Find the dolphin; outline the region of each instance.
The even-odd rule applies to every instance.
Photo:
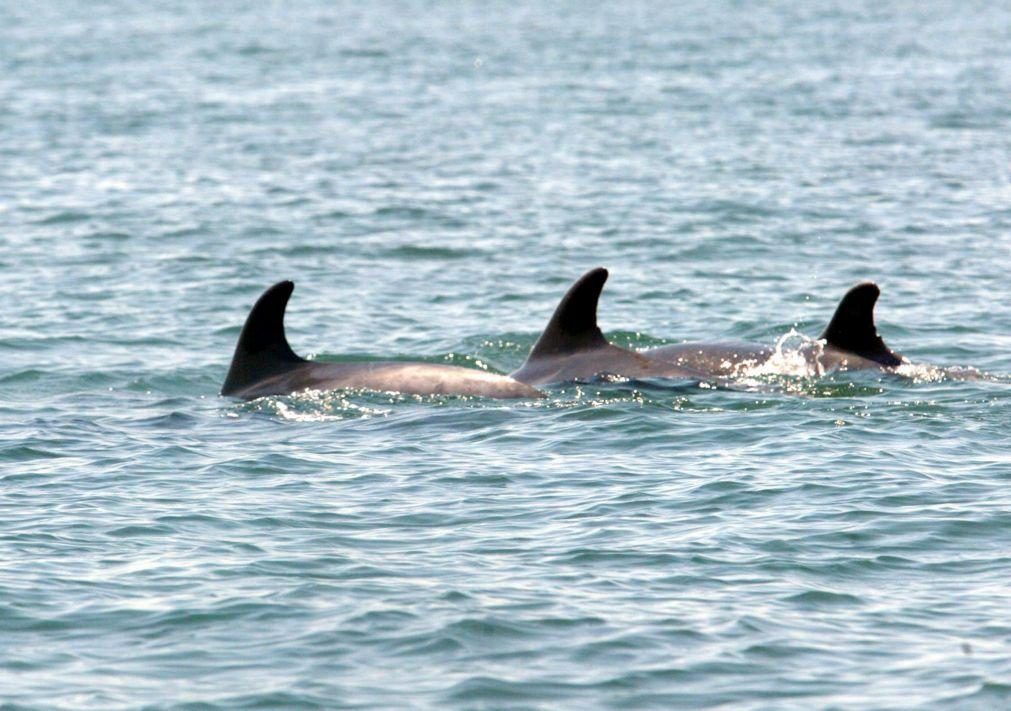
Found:
[[[701,380],[707,377],[697,369],[615,346],[606,339],[597,324],[597,308],[600,294],[608,276],[606,268],[596,268],[586,273],[571,286],[558,305],[546,327],[534,345],[523,365],[509,376],[528,385],[539,385],[609,376],[637,379],[646,378],[664,378]]]
[[[469,395],[496,398],[536,398],[545,396],[531,386],[505,376],[457,366],[414,362],[325,363],[306,360],[295,354],[286,340],[283,320],[286,306],[294,289],[293,281],[282,281],[268,288],[255,303],[242,329],[221,394],[248,400],[269,395],[285,395],[304,390],[328,390],[340,388],[356,388],[424,395]]]
[[[880,294],[879,286],[871,282],[863,282],[853,287],[844,295],[827,327],[818,342],[802,347],[800,351],[806,361],[817,368],[817,372],[876,369],[890,371],[909,361],[888,347],[878,333],[874,321],[874,307]],[[767,362],[775,352],[773,348],[754,343],[714,343],[702,342],[671,345],[644,350],[643,354],[650,358],[665,360],[678,365],[698,370],[710,376],[729,376],[739,374],[744,369],[761,365]]]

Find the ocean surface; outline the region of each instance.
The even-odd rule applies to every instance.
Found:
[[[0,709],[700,709],[1003,709],[1011,705],[1011,9],[1004,2],[626,2],[90,2],[0,3]],[[510,401],[338,391],[239,402],[217,396],[241,327],[256,296],[279,279],[295,280],[287,331],[296,352],[325,360],[421,359],[506,373],[519,366],[570,282],[597,265],[612,273],[600,303],[600,324],[615,342],[632,349],[693,340],[747,340],[789,348],[820,333],[845,290],[865,278],[879,283],[878,331],[916,366],[903,377],[872,372],[813,375],[784,368],[727,383],[601,380],[548,387],[546,399]]]

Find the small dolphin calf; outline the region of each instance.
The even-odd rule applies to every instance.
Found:
[[[608,375],[629,378],[666,378],[700,380],[705,376],[695,369],[618,347],[608,342],[597,325],[597,308],[600,294],[608,276],[607,269],[597,268],[585,273],[565,294],[523,365],[510,375],[518,381],[534,385],[589,379]]]
[[[531,398],[544,397],[542,393],[530,386],[509,377],[457,366],[413,362],[325,363],[308,361],[295,354],[286,340],[283,321],[286,306],[294,288],[292,281],[282,281],[266,290],[253,307],[242,330],[221,394],[249,400],[267,395],[285,395],[306,389],[325,390],[341,388],[356,388],[424,395],[440,394],[480,396],[494,398]]]
[[[874,321],[874,306],[880,294],[879,288],[874,283],[864,282],[850,289],[841,300],[830,323],[820,337],[824,343],[816,343],[801,348],[801,355],[820,372],[836,370],[864,370],[871,369],[892,370],[908,361],[888,348],[877,332]],[[739,374],[742,369],[759,366],[767,362],[774,354],[773,348],[751,343],[686,343],[643,350],[644,355],[701,371],[707,375],[724,376]]]

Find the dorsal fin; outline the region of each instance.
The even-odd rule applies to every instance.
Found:
[[[549,322],[531,351],[528,360],[537,357],[568,353],[575,351],[603,346],[608,344],[597,325],[597,307],[600,294],[608,276],[607,269],[597,268],[586,273],[570,287],[560,302]]]
[[[290,370],[292,366],[305,361],[293,352],[286,339],[284,328],[284,315],[286,306],[294,288],[293,281],[282,281],[268,288],[255,303],[243,326],[221,394],[230,395],[260,380]]]
[[[874,320],[874,307],[880,293],[878,286],[870,282],[864,282],[850,289],[841,300],[828,326],[821,337],[831,346],[860,356],[887,366],[896,366],[902,363],[902,359],[889,349],[876,331]]]

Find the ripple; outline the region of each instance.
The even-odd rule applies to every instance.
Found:
[[[36,221],[35,224],[47,226],[70,224],[91,220],[93,216],[89,213],[71,210],[64,210],[56,213]]]
[[[816,609],[825,607],[858,605],[862,604],[861,598],[849,594],[820,590],[810,590],[786,598],[786,601],[800,606],[804,608]]]

